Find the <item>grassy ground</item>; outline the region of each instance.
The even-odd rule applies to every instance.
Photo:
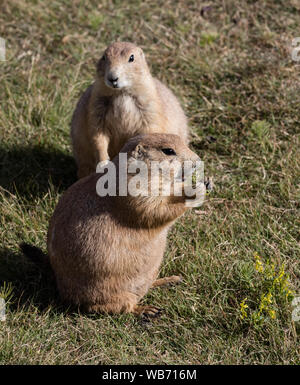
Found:
[[[8,299],[7,322],[0,322],[0,364],[89,364],[93,363],[118,364],[147,363],[220,364],[299,364],[299,323],[292,322],[291,291],[300,296],[299,237],[299,106],[300,66],[291,60],[291,40],[299,34],[300,1],[284,0],[241,1],[219,0],[205,3],[193,0],[183,1],[72,1],[12,0],[0,4],[0,36],[6,39],[8,61],[0,63],[0,201],[0,292]],[[205,160],[206,173],[214,177],[215,189],[201,209],[192,211],[179,220],[171,233],[161,274],[181,274],[185,281],[179,286],[151,291],[143,301],[166,309],[163,316],[149,325],[130,315],[113,316],[85,315],[66,311],[59,302],[53,284],[22,256],[17,246],[22,240],[44,249],[48,221],[60,195],[75,179],[75,166],[70,150],[69,127],[71,115],[80,94],[93,79],[95,62],[106,45],[117,39],[132,41],[143,47],[154,74],[169,85],[181,99],[193,132],[192,147]],[[254,260],[255,252],[261,257]]]

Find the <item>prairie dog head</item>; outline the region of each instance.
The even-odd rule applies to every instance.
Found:
[[[184,202],[189,198],[193,198],[197,182],[202,190],[203,186],[199,178],[193,189],[191,181],[189,186],[186,185],[192,180],[192,175],[196,167],[203,164],[198,156],[185,145],[179,136],[170,134],[143,134],[130,139],[120,152],[127,152],[128,160],[128,165],[127,170],[129,179],[131,184],[133,178],[141,183],[145,186],[146,196],[152,199],[156,197],[165,197],[167,201],[174,201],[174,195],[176,195],[175,201]],[[148,183],[143,183],[146,178]],[[192,191],[191,195],[188,194]]]
[[[97,167],[97,173],[100,173],[100,177],[97,181],[96,190],[99,196],[109,195],[116,198],[114,205],[117,213],[124,212],[125,207],[130,210],[123,220],[131,221],[142,226],[155,227],[173,221],[185,212],[187,208],[200,206],[204,202],[205,188],[203,174],[203,164],[198,156],[187,147],[178,135],[160,133],[139,135],[129,140],[113,160],[99,163]],[[198,175],[193,186],[191,182],[195,169]],[[196,170],[199,165],[202,170]]]
[[[114,42],[104,52],[102,57],[97,64],[97,77],[102,80],[106,87],[112,90],[118,91],[124,89],[129,89],[142,80],[149,71],[142,49],[129,42]]]
[[[178,135],[153,133],[154,134],[142,134],[132,138],[126,143],[121,152],[126,151],[128,147],[130,156],[136,159],[142,160],[146,162],[157,161],[161,162],[166,160],[171,163],[176,160],[180,162],[189,161],[196,161],[201,159],[197,155],[187,147]]]

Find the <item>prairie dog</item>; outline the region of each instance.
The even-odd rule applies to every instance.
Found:
[[[156,133],[169,133],[179,135],[186,144],[188,144],[188,130],[186,117],[175,95],[157,79],[153,78],[150,72],[142,49],[129,42],[115,42],[107,48],[98,63],[95,82],[84,92],[79,101],[73,114],[71,125],[71,135],[73,151],[78,168],[78,178],[84,177],[95,171],[98,162],[114,158],[119,152],[128,139],[139,134]]]
[[[48,251],[51,265],[56,277],[57,286],[63,300],[79,306],[88,311],[98,312],[119,313],[124,312],[138,314],[156,315],[160,310],[151,306],[142,306],[137,303],[147,292],[149,288],[179,281],[178,275],[156,280],[165,249],[168,230],[177,218],[185,213],[187,209],[185,204],[186,196],[119,196],[110,196],[100,197],[96,192],[96,184],[102,174],[93,173],[72,185],[62,196],[51,219],[48,234]],[[128,165],[131,161],[142,160],[147,163],[154,160],[160,161],[176,159],[180,162],[187,160],[194,162],[200,159],[189,149],[177,135],[149,134],[131,138],[122,149],[128,160]],[[119,162],[118,155],[112,162],[117,166]],[[128,173],[128,180],[134,176]],[[182,178],[178,183],[183,186]]]

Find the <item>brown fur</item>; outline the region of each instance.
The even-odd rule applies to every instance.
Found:
[[[71,125],[71,134],[74,156],[78,166],[78,178],[84,177],[95,171],[98,162],[108,159],[113,159],[119,152],[128,139],[142,133],[170,133],[179,135],[187,145],[188,143],[188,130],[186,117],[175,95],[159,81],[152,77],[145,59],[142,49],[130,43],[118,42],[108,47],[104,54],[105,60],[101,59],[98,63],[96,80],[84,93],[81,97],[74,112]],[[108,79],[118,77],[118,88],[114,88]],[[129,63],[128,59],[133,53],[134,61]]]
[[[89,311],[114,313],[127,312],[138,314],[145,313],[149,315],[157,314],[159,310],[152,306],[145,307],[138,305],[139,300],[146,294],[149,288],[180,281],[180,277],[174,276],[156,280],[165,249],[168,230],[175,220],[186,211],[185,197],[167,197],[159,196],[153,197],[111,196],[101,197],[96,194],[96,184],[100,174],[94,173],[71,186],[62,196],[51,219],[48,234],[48,249],[51,265],[55,273],[58,288],[63,300],[81,306]],[[157,160],[171,159],[160,150],[165,147],[172,147],[178,155],[170,157],[180,161],[189,160],[195,161],[199,159],[176,135],[153,134],[149,135],[141,135],[131,139],[121,151],[127,153],[128,163],[130,159]],[[113,161],[118,165],[118,156]]]

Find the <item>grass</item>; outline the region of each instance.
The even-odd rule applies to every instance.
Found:
[[[284,275],[295,296],[300,295],[299,220],[300,145],[299,140],[299,85],[300,66],[291,60],[291,40],[299,35],[298,2],[293,0],[281,1],[214,1],[209,8],[202,8],[206,3],[191,1],[73,1],[11,0],[0,5],[0,36],[6,40],[7,60],[0,63],[0,201],[0,292],[8,297],[7,320],[0,323],[0,363],[5,364],[201,364],[300,364],[299,323],[293,322],[290,299],[280,285],[272,290],[272,307],[277,317],[273,319],[266,311],[258,322],[251,314],[258,314],[259,307],[283,265]],[[206,174],[214,177],[215,188],[201,208],[190,212],[178,221],[170,235],[161,275],[181,274],[185,281],[176,287],[152,290],[143,301],[166,309],[163,316],[149,325],[130,315],[111,316],[85,315],[65,309],[60,303],[53,282],[22,256],[18,247],[21,240],[36,245],[45,251],[48,221],[61,193],[75,181],[76,169],[70,149],[69,126],[71,115],[80,94],[93,79],[95,62],[108,44],[116,39],[133,41],[144,48],[153,73],[172,88],[182,102],[193,132],[191,146],[205,162]],[[259,255],[263,265],[273,263],[278,267],[272,279],[255,267],[254,253]],[[241,306],[246,297],[247,315],[242,317]]]

